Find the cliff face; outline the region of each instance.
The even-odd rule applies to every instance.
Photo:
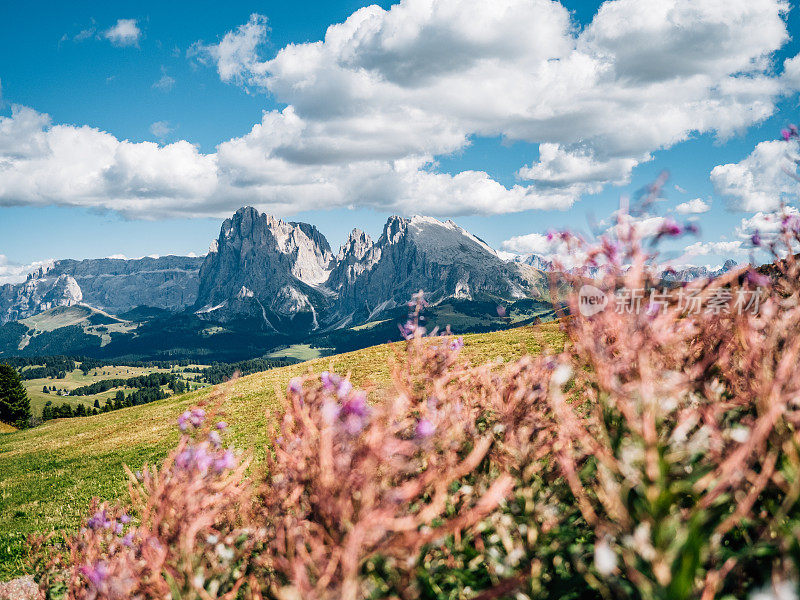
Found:
[[[82,291],[83,302],[113,313],[123,312],[139,306],[149,306],[178,312],[196,301],[199,282],[199,272],[204,257],[163,256],[158,258],[126,259],[115,259],[65,260],[56,262],[52,271],[69,275],[74,278]]]
[[[197,314],[204,315],[211,319],[226,321],[242,316],[254,319],[267,329],[281,329],[287,320],[296,326],[301,322],[312,330],[318,327],[318,310],[325,304],[326,290],[321,286],[328,278],[334,258],[326,240],[316,228],[308,224],[285,222],[247,207],[241,209],[223,223],[219,236],[201,269],[199,292],[195,307]]]
[[[352,314],[355,321],[364,320],[375,313],[406,303],[415,292],[423,290],[429,300],[436,301],[449,297],[464,299],[478,299],[484,297],[494,297],[510,299],[524,297],[529,289],[527,279],[517,265],[506,263],[486,244],[451,221],[443,222],[427,217],[390,217],[379,240],[373,244],[359,232],[354,232],[341,251],[328,285],[337,295],[336,308],[340,316]]]
[[[142,305],[177,312],[189,308],[202,319],[224,323],[243,320],[260,330],[298,333],[365,322],[383,312],[404,304],[421,289],[432,303],[451,297],[465,300],[494,299],[513,300],[531,295],[533,285],[541,272],[529,265],[503,261],[487,244],[450,221],[443,222],[427,217],[390,217],[376,243],[356,228],[335,257],[325,237],[311,224],[286,222],[246,206],[224,221],[205,258],[170,256],[132,260],[118,259],[62,260],[29,276],[25,283],[0,287],[0,321],[22,319],[52,307],[83,303],[117,315]]]
[[[167,256],[158,258],[145,258],[136,260],[116,259],[58,260],[49,268],[32,273],[24,283],[0,286],[0,323],[22,319],[56,306],[69,306],[80,303],[88,304],[112,313],[124,312],[138,306],[144,305],[175,311],[183,309],[195,302],[199,281],[199,270],[203,258]]]

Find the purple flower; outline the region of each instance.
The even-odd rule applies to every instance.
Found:
[[[349,395],[352,390],[352,385],[349,380],[345,379],[340,382],[337,390],[337,394],[340,399],[344,399]]]
[[[214,469],[219,473],[220,473],[226,470],[234,468],[236,464],[235,455],[231,449],[227,449],[223,454],[222,457],[216,459],[214,463]]]
[[[458,337],[458,338],[450,343],[450,349],[453,351],[459,351],[464,346],[464,342],[463,337]]]
[[[93,565],[85,565],[80,568],[80,572],[89,580],[92,585],[96,588],[102,585],[108,575],[108,568],[105,562],[99,561]]]
[[[753,246],[757,247],[761,246],[762,242],[762,239],[759,232],[757,230],[751,237],[751,242]]]
[[[175,466],[181,469],[187,469],[191,466],[193,459],[193,451],[191,448],[187,448],[178,454],[175,459]]]
[[[108,518],[106,510],[102,510],[95,513],[87,522],[87,526],[92,529],[108,528],[111,526],[111,522]]]
[[[183,412],[178,419],[178,425],[181,432],[185,432],[189,426],[189,422],[191,415],[188,411]]]
[[[119,536],[122,535],[123,531],[123,524],[118,522],[115,526],[114,531],[115,529],[115,534]]]
[[[790,130],[786,129],[782,129],[781,131],[781,135],[784,140],[785,141],[789,141],[791,137],[791,134]]]
[[[222,442],[220,435],[217,431],[211,431],[208,436],[208,440],[213,446],[217,447],[221,446]]]
[[[204,446],[201,445],[196,448],[193,456],[195,468],[201,473],[206,473],[214,460],[213,456],[208,453]]]
[[[134,538],[133,532],[129,532],[129,533],[125,535],[122,539],[122,544],[128,547],[132,547],[133,543],[133,536]]]
[[[661,224],[658,231],[658,237],[665,236],[663,235],[674,237],[681,235],[683,232],[683,230],[679,224],[672,219],[666,218]]]
[[[297,377],[291,379],[288,386],[290,391],[294,393],[298,394],[302,393],[302,380]]]
[[[334,390],[340,381],[340,377],[338,375],[332,374],[327,371],[323,371],[320,375],[320,379],[322,383],[325,390],[330,392]]]
[[[429,437],[434,434],[435,430],[435,426],[430,420],[426,419],[421,419],[416,426],[416,436],[423,439]]]
[[[785,230],[791,232],[796,232],[800,231],[800,216],[796,215],[785,215],[782,220],[782,225]]]
[[[496,308],[497,314],[499,317],[503,318],[506,316],[507,312],[506,308],[502,305],[498,305]]]
[[[221,421],[216,424],[216,428],[221,431],[227,429],[228,425],[225,421]]]
[[[128,514],[124,513],[120,516],[120,519],[119,519],[121,523],[126,524],[130,523],[132,519],[131,518]]]
[[[183,470],[190,471],[195,469],[201,473],[205,473],[211,465],[213,458],[207,451],[205,447],[202,445],[197,447],[187,448],[176,457],[175,462],[176,467]]]
[[[190,421],[192,425],[196,428],[201,427],[205,418],[206,414],[205,410],[201,408],[196,408],[191,411]]]
[[[748,270],[746,278],[748,282],[758,287],[765,287],[769,285],[770,281],[769,277],[756,271],[751,269],[752,270]]]
[[[362,431],[365,423],[363,418],[355,414],[350,414],[345,417],[344,422],[344,427],[346,432],[351,435],[355,435]]]
[[[359,417],[366,417],[369,412],[369,407],[367,403],[366,392],[360,391],[354,394],[350,399],[343,403],[341,411],[344,415],[355,415]]]

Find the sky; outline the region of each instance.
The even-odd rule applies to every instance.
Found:
[[[728,258],[759,261],[749,244],[751,229],[769,230],[768,215],[794,200],[798,184],[791,176],[798,142],[781,140],[781,131],[797,120],[800,78],[799,9],[781,0],[611,0],[604,2],[529,0],[404,0],[400,3],[195,1],[189,2],[4,2],[0,8],[0,283],[21,280],[34,265],[51,259],[205,253],[225,217],[246,204],[287,219],[315,223],[336,249],[355,226],[378,238],[387,216],[423,214],[452,219],[500,251],[549,253],[545,235],[551,229],[603,230],[624,196],[631,197],[666,170],[669,174],[662,201],[642,221],[655,228],[664,217],[698,225],[701,234],[668,242],[664,255],[680,263],[718,265]]]

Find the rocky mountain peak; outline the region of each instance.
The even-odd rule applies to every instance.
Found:
[[[337,256],[337,262],[347,261],[352,262],[362,260],[367,253],[373,246],[374,244],[370,236],[358,228],[354,228],[345,242],[341,247]]]
[[[271,215],[261,213],[253,207],[244,207],[223,222],[214,252],[209,253],[201,269],[199,292],[195,307],[198,313],[214,319],[225,320],[242,316],[256,318],[266,329],[280,329],[279,320],[291,319],[308,312],[307,323],[316,325],[316,304],[324,304],[326,292],[320,288],[328,279],[335,260],[327,240],[314,226],[304,223],[286,222]]]

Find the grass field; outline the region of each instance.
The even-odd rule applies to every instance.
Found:
[[[295,344],[274,351],[265,356],[268,358],[294,358],[303,361],[311,360],[325,356],[326,353],[324,348],[315,348],[308,344]]]
[[[21,572],[24,549],[24,535],[31,532],[75,527],[93,496],[108,499],[120,497],[126,490],[123,463],[137,470],[143,463],[160,461],[179,439],[175,421],[181,412],[209,395],[210,390],[204,389],[145,405],[123,409],[92,417],[53,420],[33,429],[0,434],[0,581]],[[225,418],[231,425],[231,439],[238,448],[254,448],[261,454],[272,433],[275,415],[280,413],[282,394],[290,378],[299,374],[333,368],[338,373],[351,373],[354,384],[367,388],[385,388],[389,382],[389,361],[393,351],[390,345],[381,345],[354,352],[328,357],[243,377],[234,383],[224,408]],[[475,363],[517,357],[527,353],[537,353],[547,347],[559,350],[564,340],[557,323],[551,323],[485,334],[465,335],[465,355]]]
[[[113,398],[119,388],[115,388],[95,395],[79,396],[62,396],[56,393],[44,393],[42,387],[46,386],[68,391],[106,379],[126,378],[158,372],[168,372],[168,369],[122,366],[105,366],[88,372],[85,376],[79,368],[67,374],[64,379],[42,378],[23,381],[31,403],[31,410],[35,416],[40,416],[47,401],[51,401],[55,405],[68,404],[74,407],[81,403],[90,408],[97,399],[102,407],[107,398]],[[197,375],[189,372],[186,377],[191,380]],[[204,365],[192,365],[201,367]]]
[[[69,372],[64,379],[44,378],[22,381],[31,401],[31,407],[33,414],[39,416],[45,404],[48,400],[57,405],[64,404],[69,404],[74,407],[81,403],[90,408],[97,398],[102,406],[106,398],[113,397],[117,390],[115,389],[91,396],[61,396],[56,393],[43,393],[43,386],[53,387],[69,391],[105,379],[133,377],[159,371],[164,371],[164,369],[150,369],[130,367],[103,367],[102,369],[91,371],[86,375],[79,369]]]

